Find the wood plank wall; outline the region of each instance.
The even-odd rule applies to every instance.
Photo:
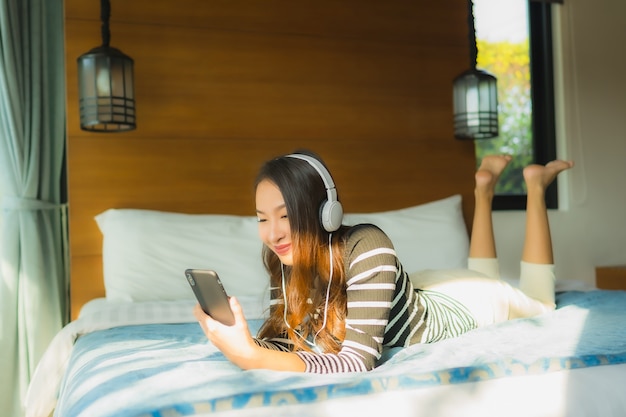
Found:
[[[231,0],[111,0],[111,44],[134,59],[137,108],[137,130],[126,133],[92,133],[79,130],[76,57],[101,44],[99,0],[65,0],[68,160],[72,310],[73,318],[84,301],[104,294],[101,269],[101,235],[92,217],[110,207],[134,207],[194,213],[228,213],[250,215],[254,212],[252,183],[257,169],[265,159],[303,147],[317,151],[330,167],[346,212],[365,212],[401,208],[459,193],[463,194],[466,219],[471,215],[474,162],[474,144],[453,139],[451,86],[453,78],[468,67],[467,4],[460,0],[235,1]]]

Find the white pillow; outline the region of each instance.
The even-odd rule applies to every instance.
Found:
[[[226,290],[230,295],[264,297],[270,281],[261,261],[262,244],[258,236],[256,217],[250,216],[187,214],[135,209],[110,209],[96,216],[96,221],[103,235],[103,267],[106,299],[121,301],[138,301],[195,299],[184,275],[185,268],[213,269],[217,271]]]
[[[447,198],[420,205],[398,210],[374,213],[348,214],[344,215],[344,224],[353,225],[359,223],[372,223],[381,228],[391,239],[397,254],[406,272],[411,273],[426,269],[466,268],[469,249],[469,237],[463,216],[461,204],[462,200],[461,195],[454,195]]]
[[[136,209],[109,209],[95,217],[103,236],[103,264],[106,299],[116,301],[147,301],[193,299],[193,294],[184,276],[185,268],[216,269],[227,292],[238,297],[256,297],[260,300],[267,299],[269,280],[261,259],[262,244],[258,236],[256,216],[189,214]],[[407,273],[426,269],[466,267],[469,244],[461,209],[461,195],[457,195],[421,205],[393,211],[344,215],[344,224],[374,223],[390,236]]]

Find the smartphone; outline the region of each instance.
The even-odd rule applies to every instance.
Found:
[[[185,274],[188,282],[204,312],[216,320],[226,325],[232,325],[235,321],[234,316],[230,308],[228,296],[216,272],[212,270],[196,269],[186,269]]]

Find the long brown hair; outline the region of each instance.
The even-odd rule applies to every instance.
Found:
[[[306,161],[284,156],[266,162],[257,175],[255,187],[263,180],[269,180],[279,188],[284,199],[290,226],[293,255],[293,266],[283,266],[277,255],[268,246],[263,246],[263,262],[270,276],[270,284],[273,289],[271,299],[286,300],[287,310],[285,315],[285,303],[276,303],[270,309],[270,316],[260,330],[259,337],[264,338],[278,337],[287,334],[297,349],[311,350],[303,339],[315,335],[316,344],[328,352],[337,353],[345,336],[345,319],[347,307],[346,285],[343,259],[344,237],[349,227],[342,226],[332,234],[332,242],[329,249],[329,233],[322,227],[320,219],[320,208],[327,198],[326,188],[318,172]],[[325,309],[327,288],[330,276],[330,250],[332,250],[333,270],[327,309]],[[323,164],[322,160],[311,151],[299,150],[295,152],[314,157]],[[326,314],[326,327],[321,328]],[[293,328],[299,328],[298,335],[294,332]],[[285,291],[283,295],[283,273]]]

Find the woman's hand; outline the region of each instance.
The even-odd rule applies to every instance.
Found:
[[[255,343],[249,331],[248,325],[243,313],[241,306],[235,297],[229,297],[230,307],[235,318],[235,323],[231,326],[225,325],[206,314],[198,303],[194,309],[194,314],[208,339],[233,363],[245,369],[245,365],[248,360],[252,358],[258,347]]]
[[[229,301],[231,309],[235,318],[235,323],[231,326],[225,325],[207,315],[197,303],[194,309],[194,314],[208,339],[215,346],[233,363],[243,369],[267,369],[302,372],[306,369],[304,362],[294,353],[267,349],[257,345],[251,335],[242,308],[235,297],[230,297]]]

